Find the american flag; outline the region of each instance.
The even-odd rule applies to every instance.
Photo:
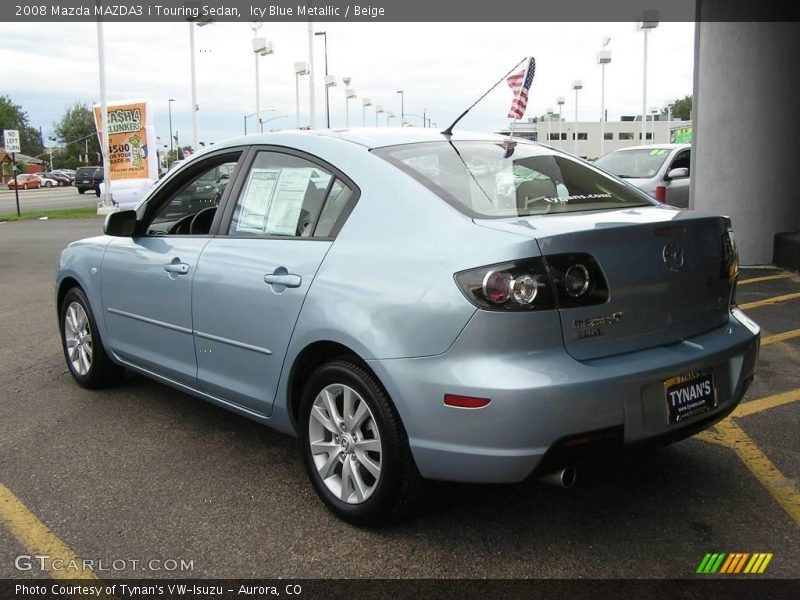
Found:
[[[525,69],[508,77],[507,82],[514,94],[514,96],[510,110],[507,116],[508,118],[519,119],[524,115],[526,109],[528,98],[528,94],[534,77],[535,69],[535,58],[529,58]]]

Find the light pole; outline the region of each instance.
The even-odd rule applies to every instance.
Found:
[[[302,75],[307,75],[309,72],[307,66],[305,62],[295,62],[294,67],[296,78],[296,128],[300,129],[300,117],[299,86],[299,80]]]
[[[315,94],[314,79],[315,75],[314,68],[314,54],[313,50],[314,46],[314,31],[313,24],[310,20],[308,23],[308,43],[309,59],[307,71],[306,71],[309,76],[309,125],[310,129],[314,129],[315,125]]]
[[[600,126],[600,155],[604,155],[605,125],[606,118],[605,113],[605,66],[611,62],[611,51],[605,49],[610,41],[610,37],[604,37],[602,45],[602,50],[597,53],[597,61],[601,68],[601,103]]]
[[[656,120],[656,116],[659,110],[657,106],[651,106],[649,110],[650,110],[652,123],[651,126],[652,131],[651,135],[650,144],[654,143],[655,139],[655,134],[656,126],[655,124]]]
[[[548,146],[550,143],[550,139],[551,135],[550,133],[552,116],[553,116],[553,110],[552,108],[548,108],[546,112],[547,118],[547,142]]]
[[[191,90],[192,112],[192,146],[196,151],[198,144],[198,137],[197,114],[199,107],[197,101],[196,67],[195,32],[194,25],[202,27],[211,23],[211,20],[197,21],[189,20],[190,48]]]
[[[363,104],[362,109],[362,126],[365,127],[366,125],[366,108],[370,106],[372,106],[372,102],[370,98],[369,97],[365,97],[362,101]]]
[[[258,113],[254,113],[250,114],[244,115],[244,135],[247,135],[247,119],[254,117],[258,115]],[[256,124],[256,133],[263,132],[263,123],[264,123],[272,119],[267,119],[269,120],[258,122]],[[277,109],[266,109],[260,112],[275,112]]]
[[[559,146],[558,144],[559,149],[563,149],[562,136],[562,108],[565,103],[565,97],[557,97],[557,104],[559,108],[559,113],[558,111],[559,119],[559,126],[558,130]]]
[[[638,24],[638,29],[643,32],[643,85],[642,108],[642,112],[641,116],[642,120],[641,132],[642,144],[646,144],[646,133],[647,77],[647,59],[648,37],[649,32],[657,27],[659,23],[658,21],[643,21]]]
[[[671,131],[672,109],[673,104],[668,104],[667,107],[667,143],[672,143]]]
[[[330,117],[329,94],[329,88],[336,85],[334,77],[329,76],[328,69],[327,35],[325,30],[314,33],[315,36],[323,36],[324,40],[325,73],[325,91],[326,113],[326,125],[329,130],[330,127]]]
[[[168,101],[169,124],[170,140],[170,158],[173,151],[173,136],[172,123],[171,104],[176,100],[171,97]]]
[[[396,118],[393,112],[391,111],[386,111],[386,124],[388,128],[390,125],[390,119]]]
[[[272,44],[263,37],[255,36],[255,32],[263,25],[259,23],[253,23],[252,28],[254,33],[254,37],[252,41],[252,46],[254,54],[255,66],[256,103],[256,123],[257,121],[256,131],[261,133],[260,126],[261,121],[260,96],[260,84],[259,61],[259,56],[265,56],[273,53],[273,49]]]
[[[578,153],[578,133],[577,129],[578,119],[578,91],[582,89],[582,80],[575,80],[572,84],[572,89],[574,90],[575,94],[574,133],[573,131],[574,139],[574,153],[577,157]]]
[[[404,91],[398,89],[396,93],[400,94],[401,98],[401,126],[404,126],[405,121],[404,104]]]
[[[381,113],[385,112],[383,106],[381,105],[375,105],[375,124],[377,128],[379,126],[378,115]]]
[[[350,128],[349,127],[349,101],[357,97],[355,89],[349,88],[349,87],[345,89],[346,111],[346,127]],[[346,86],[349,85],[350,77],[344,79]]]

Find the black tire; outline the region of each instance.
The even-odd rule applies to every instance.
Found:
[[[75,380],[80,386],[90,389],[98,389],[107,387],[120,380],[124,373],[124,369],[111,361],[104,348],[94,316],[88,301],[82,289],[78,287],[73,287],[66,293],[59,309],[59,325],[63,350],[68,369]],[[89,330],[91,334],[92,358],[87,372],[83,375],[75,369],[70,358],[65,332],[65,321],[68,309],[74,303],[79,303],[88,318]]]
[[[48,188],[52,187],[52,183],[48,181],[49,182],[45,182],[45,184],[44,184],[46,188]]]
[[[85,193],[85,189],[81,188],[77,188],[77,190],[79,194],[83,194]]]
[[[299,443],[304,465],[315,490],[328,509],[344,521],[361,526],[377,526],[395,523],[410,514],[422,496],[423,483],[413,459],[409,446],[407,436],[397,411],[386,393],[373,375],[356,361],[347,358],[343,358],[322,365],[309,378],[304,388],[298,415]],[[375,489],[371,496],[359,504],[350,504],[341,500],[328,489],[315,465],[309,441],[309,418],[317,394],[330,384],[343,384],[355,390],[367,404],[377,426],[381,442],[381,472]]]

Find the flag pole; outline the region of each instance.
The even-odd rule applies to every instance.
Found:
[[[526,57],[521,60],[500,79],[494,84],[456,119],[451,125],[441,132],[444,135],[450,136],[455,125],[475,106],[502,82],[526,60],[530,57]]]
[[[514,119],[511,123],[510,128],[509,139],[509,143],[512,142],[514,133],[514,127],[518,119]]]

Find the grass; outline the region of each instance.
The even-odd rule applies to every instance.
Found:
[[[97,217],[97,208],[93,206],[88,207],[48,210],[26,212],[22,212],[20,216],[14,214],[0,215],[0,222],[8,221],[31,220],[35,220],[44,217],[51,219],[69,219],[93,217]]]

